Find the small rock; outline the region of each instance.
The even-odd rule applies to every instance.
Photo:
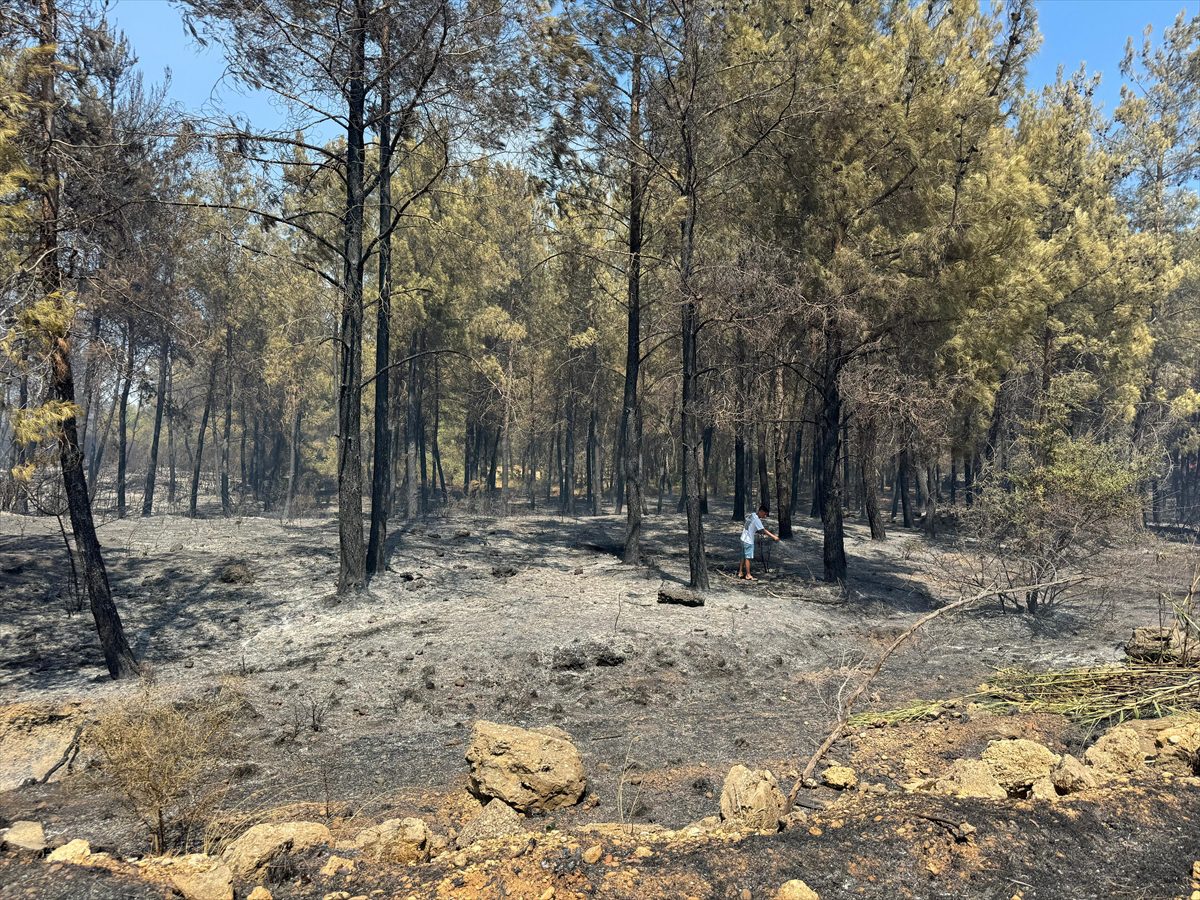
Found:
[[[734,765],[725,778],[720,799],[721,816],[723,820],[739,820],[758,830],[777,830],[785,803],[785,798],[774,775],[768,770],[755,771],[741,765]]]
[[[262,886],[257,886],[247,895],[246,900],[273,900],[273,895],[268,889]]]
[[[704,597],[696,592],[680,586],[665,585],[658,590],[657,602],[661,604],[671,604],[689,607],[702,607],[705,603]]]
[[[653,852],[650,848],[643,845],[636,847],[633,853],[633,856],[638,859],[646,859],[653,856]]]
[[[344,872],[353,872],[356,867],[356,861],[335,855],[332,855],[321,870],[321,875],[327,878],[333,877]]]
[[[47,847],[43,826],[37,821],[21,820],[13,823],[8,829],[3,832],[2,841],[3,845],[11,850],[35,853],[42,853]]]
[[[1043,745],[1035,741],[1020,738],[1016,739],[992,741],[981,755],[981,760],[988,767],[997,783],[1010,794],[1017,794],[1031,790],[1035,782],[1048,779],[1052,769],[1059,760],[1058,756]]]
[[[1007,793],[994,776],[991,768],[981,760],[969,759],[960,759],[955,761],[945,775],[937,780],[933,785],[935,792],[962,798],[1001,799],[1007,798]],[[906,791],[910,787],[905,785]]]
[[[776,894],[776,900],[819,900],[819,895],[808,886],[804,881],[796,879],[783,883]]]
[[[590,847],[583,853],[582,858],[585,863],[589,865],[594,865],[600,860],[603,855],[603,848],[598,844]]]
[[[1155,736],[1155,745],[1171,754],[1190,760],[1200,754],[1200,719],[1161,729]]]
[[[262,824],[252,827],[231,844],[225,851],[222,858],[238,879],[255,880],[264,878],[275,863],[289,853],[302,853],[330,842],[331,836],[328,828],[320,823],[299,821],[277,824]]]
[[[487,804],[476,818],[464,827],[457,838],[456,845],[461,849],[482,841],[511,837],[523,833],[522,816],[500,799],[493,799]]]
[[[223,565],[218,574],[218,580],[225,584],[251,584],[255,579],[255,574],[247,562],[243,561],[233,561]]]
[[[517,571],[513,566],[507,565],[500,565],[492,568],[491,573],[493,577],[504,579],[512,577],[516,575]]]
[[[428,855],[429,830],[424,821],[414,816],[402,819],[391,819],[370,828],[360,831],[355,838],[355,844],[366,858],[375,861],[384,861],[402,864],[411,864],[424,861]]]
[[[145,860],[139,864],[143,869],[151,871],[159,870],[174,887],[187,900],[233,900],[233,875],[229,867],[220,860],[200,853],[176,857],[158,857]]]
[[[65,863],[79,865],[87,865],[91,854],[90,844],[87,840],[75,839],[53,850],[47,857],[47,863]]]
[[[1122,726],[1112,728],[1099,738],[1085,753],[1085,761],[1101,776],[1119,776],[1131,774],[1144,767],[1146,755],[1141,739],[1137,732],[1131,728]]]
[[[828,786],[840,790],[854,789],[858,782],[856,774],[852,768],[842,765],[831,765],[825,769],[822,775],[822,782]]]
[[[1070,754],[1065,754],[1056,765],[1051,773],[1051,780],[1057,791],[1063,794],[1070,794],[1096,787],[1098,782],[1094,774],[1081,762],[1075,757]]]

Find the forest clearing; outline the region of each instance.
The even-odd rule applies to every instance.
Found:
[[[1200,898],[1200,143],[1200,17],[1182,3],[931,0],[565,0],[0,0],[0,897],[222,900],[422,898],[813,900],[847,898]]]

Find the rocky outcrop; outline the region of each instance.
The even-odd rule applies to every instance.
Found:
[[[260,880],[268,877],[272,868],[278,868],[281,862],[290,854],[302,854],[316,847],[329,843],[331,837],[328,828],[320,823],[299,821],[276,824],[262,824],[252,827],[231,844],[221,857],[237,879]]]
[[[471,766],[469,785],[471,792],[482,799],[497,798],[524,813],[554,811],[577,803],[584,794],[587,784],[580,753],[565,732],[552,726],[531,730],[479,720],[475,726],[466,757]]]
[[[785,805],[785,798],[774,775],[768,770],[753,770],[741,765],[734,765],[724,780],[720,801],[721,816],[724,821],[738,821],[758,830],[776,831]]]

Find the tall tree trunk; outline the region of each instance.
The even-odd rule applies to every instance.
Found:
[[[420,366],[416,356],[419,345],[419,334],[415,329],[411,336],[409,347],[409,360],[406,380],[405,433],[405,451],[404,458],[406,489],[406,516],[411,520],[421,513],[420,505],[418,462],[419,437],[421,428],[420,415],[421,402],[419,378]]]
[[[560,501],[564,515],[572,516],[576,515],[575,500],[575,438],[576,400],[572,384],[567,400],[562,452],[562,481]]]
[[[226,321],[225,332],[225,393],[224,414],[220,453],[220,496],[223,516],[228,517],[232,514],[229,473],[230,467],[230,459],[233,387],[233,346],[232,325]]]
[[[905,528],[912,528],[914,524],[914,518],[909,489],[909,485],[911,465],[911,453],[906,445],[901,451],[899,457],[899,465],[897,477],[897,487],[902,508],[902,523]]]
[[[195,518],[197,513],[199,486],[202,468],[204,440],[215,390],[216,378],[220,354],[214,353],[210,368],[210,372],[206,391],[204,404],[198,430],[189,501],[189,516]]]
[[[760,425],[758,431],[757,462],[759,486],[759,497],[758,506],[769,506],[771,494],[767,450],[768,442],[766,425]]]
[[[821,506],[823,533],[823,579],[828,582],[844,582],[847,574],[847,564],[844,546],[844,531],[842,502],[843,488],[838,470],[842,409],[839,380],[841,348],[839,339],[832,335],[827,335],[820,388],[822,403],[819,420],[820,430],[819,443]]]
[[[924,523],[926,535],[931,538],[936,535],[938,494],[938,482],[934,465],[930,464],[927,468],[927,482],[928,486],[925,521]]]
[[[774,429],[774,462],[778,526],[778,536],[782,539],[790,539],[793,535],[791,519],[791,484],[789,467],[787,463],[788,436],[790,431],[785,424],[786,411],[785,406],[786,401],[783,366],[778,366],[775,371],[775,395],[776,423]]]
[[[801,477],[803,470],[803,427],[796,427],[794,435],[794,447],[792,455],[791,474],[790,481],[791,489],[790,493],[791,503],[789,513],[793,517],[797,514],[798,498],[801,486]]]
[[[167,398],[168,373],[170,368],[170,339],[165,327],[160,344],[158,377],[157,378],[155,413],[143,498],[142,517],[148,517],[152,515],[159,455],[161,429]]]
[[[361,591],[366,581],[366,550],[363,531],[363,494],[361,426],[362,336],[364,262],[363,258],[365,110],[366,104],[365,73],[366,58],[367,0],[354,0],[352,17],[349,23],[349,61],[346,166],[345,172],[346,198],[344,215],[343,288],[340,335],[340,365],[338,399],[338,489],[339,573],[337,594],[344,595]]]
[[[291,434],[289,460],[289,469],[284,502],[283,517],[284,521],[290,521],[300,473],[301,459],[302,418],[303,408],[301,400],[297,397],[291,425]]]
[[[134,333],[131,321],[127,328],[127,350],[122,389],[119,402],[118,427],[118,454],[116,487],[117,516],[120,520],[126,517],[127,466],[129,438],[128,419],[128,404],[134,372]]]
[[[137,673],[138,667],[112,596],[101,548],[95,529],[79,443],[75,415],[71,412],[59,425],[58,442],[63,482],[76,549],[82,562],[84,581],[107,668],[113,679]],[[43,53],[41,83],[40,211],[39,222],[40,239],[39,282],[42,296],[54,302],[66,319],[58,257],[59,243],[59,178],[53,157],[55,144],[54,121],[57,104],[55,86],[57,30],[55,0],[39,0],[39,38]],[[68,409],[74,409],[76,397],[71,362],[70,327],[66,324],[53,328],[50,338],[50,396]]]
[[[13,467],[19,469],[26,465],[28,457],[28,448],[25,442],[17,439],[14,431],[12,454]],[[14,511],[19,514],[24,515],[28,513],[28,496],[23,486],[14,480]],[[18,381],[18,410],[27,410],[29,399],[29,393],[28,374],[23,371]]]
[[[380,115],[377,129],[379,148],[379,207],[378,290],[376,324],[375,370],[373,427],[374,431],[370,521],[365,565],[367,574],[373,576],[386,569],[386,538],[392,491],[391,479],[392,465],[391,430],[388,419],[392,376],[390,342],[392,274],[391,258],[393,217],[391,176],[392,171],[390,78],[384,76],[380,81]],[[380,37],[382,68],[390,64],[390,34],[385,20]],[[409,497],[415,489],[410,471]]]
[[[173,510],[177,494],[176,446],[175,441],[175,414],[172,407],[173,399],[173,373],[168,365],[167,380],[166,419],[167,435],[168,477],[168,494],[167,498],[169,510]]]
[[[860,420],[858,426],[861,487],[863,494],[863,503],[869,526],[872,540],[881,541],[886,538],[886,531],[879,509],[877,487],[879,479],[876,428],[875,423]]]

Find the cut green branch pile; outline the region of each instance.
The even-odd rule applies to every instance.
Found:
[[[1181,667],[1177,665],[1138,665],[1134,666],[1111,666],[1032,672],[1013,668],[1003,669],[974,693],[945,701],[918,701],[897,709],[856,714],[848,723],[854,727],[896,725],[934,719],[958,707],[972,706],[983,709],[1057,713],[1089,726],[1141,718],[1154,718],[1183,712],[1200,711],[1200,667]]]

